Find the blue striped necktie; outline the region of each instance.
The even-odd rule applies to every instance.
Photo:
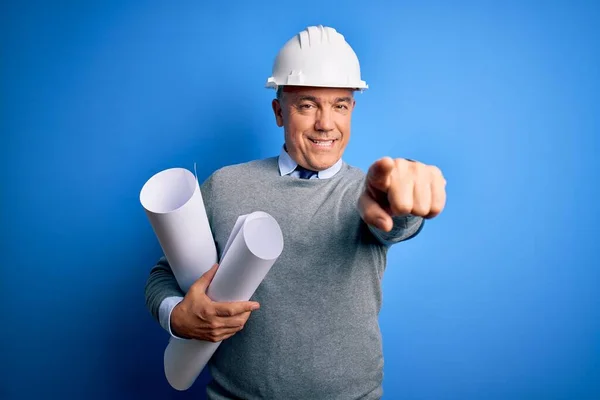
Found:
[[[299,172],[299,175],[300,179],[310,179],[314,174],[315,176],[316,172],[311,170],[306,169],[299,165],[298,165],[295,170]]]

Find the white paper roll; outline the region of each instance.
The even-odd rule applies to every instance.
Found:
[[[217,254],[197,178],[188,169],[172,168],[157,173],[148,180],[141,190],[140,200],[182,292],[187,293],[191,285],[212,267],[217,260]],[[207,291],[207,295],[214,301],[224,302],[249,300],[283,250],[283,236],[277,221],[267,213],[259,211],[238,217],[222,254],[220,265]],[[204,341],[171,338],[164,354],[164,365],[166,378],[172,387],[178,390],[186,390],[193,384],[220,344]]]
[[[207,291],[207,295],[214,301],[220,302],[243,301],[248,301],[254,293],[283,250],[283,236],[279,226],[275,219],[267,213],[259,211],[239,217],[225,246],[221,263]],[[186,390],[193,384],[220,344],[204,341],[171,338],[164,355],[165,374],[171,386],[178,390]]]
[[[142,188],[140,195],[140,201],[146,213],[164,253],[183,292],[187,293],[191,285],[217,262],[217,252],[197,179],[189,170],[181,168],[172,168],[160,172],[151,177]]]

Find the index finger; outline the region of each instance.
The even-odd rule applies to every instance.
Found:
[[[245,312],[257,310],[260,306],[258,302],[246,301],[244,302],[213,302],[214,309],[217,316],[226,317],[230,317],[245,313]]]
[[[391,180],[391,174],[395,166],[394,160],[389,157],[385,157],[378,160],[372,164],[368,171],[367,176],[367,182],[376,189],[380,190],[385,192],[389,188]]]

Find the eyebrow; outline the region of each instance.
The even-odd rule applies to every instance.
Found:
[[[308,95],[303,95],[305,96],[301,96],[296,99],[297,102],[306,101],[311,101],[317,103],[320,101],[317,97]],[[350,103],[352,102],[352,98],[348,96],[346,97],[339,97],[335,99],[334,103],[345,102]]]
[[[305,96],[300,96],[296,98],[296,100],[297,102],[306,101],[318,102],[318,100],[315,96],[303,95]]]

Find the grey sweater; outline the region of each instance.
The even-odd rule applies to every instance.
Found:
[[[395,218],[394,230],[387,234],[367,226],[360,217],[356,205],[363,188],[365,173],[344,163],[341,169],[333,178],[305,180],[279,174],[276,157],[222,168],[213,174],[200,186],[219,257],[238,216],[260,210],[271,214],[279,223],[284,236],[284,250],[251,299],[261,303],[260,310],[253,312],[244,329],[221,344],[209,363],[212,380],[207,389],[209,399],[279,399],[292,400],[379,399],[382,394],[383,362],[382,345],[378,321],[381,304],[381,281],[386,264],[386,253],[390,245],[416,236],[422,225],[422,219],[414,217]],[[150,274],[146,287],[146,305],[157,321],[160,303],[169,296],[183,296],[166,261],[163,257]]]

